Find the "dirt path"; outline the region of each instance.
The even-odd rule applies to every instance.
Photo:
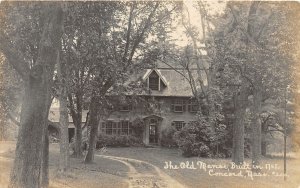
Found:
[[[150,163],[143,161],[130,158],[120,157],[111,156],[105,155],[96,155],[96,156],[113,160],[120,162],[127,166],[129,170],[128,173],[128,178],[129,188],[183,188],[186,186],[184,186],[174,179],[165,173],[156,166]]]
[[[0,144],[0,155],[7,152],[13,152],[15,149],[15,143],[13,142],[9,142],[1,141]],[[13,159],[6,157],[0,156],[0,160],[3,161],[12,161]]]

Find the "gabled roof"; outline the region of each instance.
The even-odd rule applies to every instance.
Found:
[[[156,72],[159,77],[165,85],[166,86],[168,86],[168,83],[165,77],[161,74],[160,70],[156,69],[147,69],[146,73],[144,74],[143,79],[144,81],[149,78],[149,77],[153,71]]]
[[[166,87],[159,91],[155,91],[151,90],[150,92],[143,92],[142,95],[160,96],[164,96],[171,97],[171,96],[178,97],[193,97],[193,93],[192,92],[191,87],[188,81],[183,75],[187,76],[188,77],[187,71],[186,73],[183,69],[173,70],[175,69],[165,68],[159,68],[155,69],[145,69],[137,73],[133,74],[130,80],[132,81],[141,78],[146,81],[150,74],[154,71],[156,72],[167,87]],[[197,70],[192,70],[192,75],[196,81],[197,75],[198,77]]]
[[[59,107],[58,107],[54,106],[56,107],[51,107],[48,115],[48,119],[53,122],[59,122],[60,115],[59,111]],[[82,115],[82,122],[85,122],[86,120],[87,112],[88,112],[87,110],[83,110]],[[68,114],[69,123],[73,123],[73,120],[71,116],[69,115]]]

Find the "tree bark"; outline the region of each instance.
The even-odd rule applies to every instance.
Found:
[[[267,133],[267,128],[268,128],[267,124],[263,124],[262,126],[261,137],[261,155],[266,156],[267,154],[267,143],[266,139]]]
[[[262,134],[261,150],[261,155],[264,156],[268,155],[267,154],[267,144],[265,140],[264,141],[264,136],[266,135]]]
[[[74,153],[73,155],[77,158],[82,157],[82,133],[81,118],[77,117],[77,123],[74,122],[75,128],[75,148]]]
[[[242,164],[244,161],[244,113],[245,115],[244,109],[237,109],[235,112],[236,119],[233,125],[233,146],[232,161],[237,164]]]
[[[43,131],[44,131],[43,150],[42,159],[41,170],[42,168],[41,181],[41,187],[46,188],[49,186],[49,134],[48,129],[50,125],[48,119],[48,121]],[[50,97],[47,104],[47,113],[45,114],[49,114],[50,109],[52,102],[52,97]]]
[[[245,128],[244,121],[246,110],[246,102],[247,98],[246,87],[243,82],[238,95],[237,93],[234,98],[235,109],[234,113],[235,119],[233,125],[233,146],[232,157],[232,161],[237,164],[242,164],[244,161],[244,130]]]
[[[252,165],[259,165],[260,158],[261,152],[261,127],[260,116],[262,96],[262,79],[259,73],[255,75],[253,86],[254,92],[253,97],[252,122],[251,120],[252,136],[251,148],[252,156]],[[248,17],[248,19],[247,32],[250,37],[250,38],[254,38],[254,41],[257,42],[258,38],[256,34],[257,32],[255,28],[255,26],[254,21],[257,15],[257,11],[260,3],[259,1],[253,1],[250,6]],[[248,50],[250,45],[251,44],[248,44]],[[256,43],[256,47],[258,47],[257,45]],[[252,169],[255,170],[255,168]]]
[[[67,71],[67,67],[65,62],[60,61],[59,55],[57,59],[58,63],[58,76],[60,81],[60,85],[59,91],[60,89],[59,96],[59,101],[60,107],[59,105],[60,112],[60,116],[59,120],[60,124],[60,148],[59,167],[59,174],[63,174],[67,171],[69,163],[69,140],[68,129],[69,121],[68,117],[67,98]]]
[[[25,84],[25,92],[21,112],[20,126],[14,163],[11,173],[9,188],[40,188],[42,185],[42,178],[43,170],[49,170],[42,167],[48,168],[48,166],[42,165],[44,156],[43,155],[48,153],[42,151],[46,144],[45,129],[48,125],[48,102],[51,96],[51,88],[54,70],[55,61],[52,60],[55,59],[57,52],[57,48],[60,44],[60,40],[62,31],[61,27],[62,23],[62,12],[61,7],[57,4],[47,3],[44,12],[45,19],[42,37],[40,43],[39,57],[36,65],[30,70],[27,81]]]
[[[252,165],[259,165],[261,153],[261,125],[260,116],[261,106],[262,96],[261,87],[261,83],[258,79],[257,81],[257,85],[254,89],[253,103],[252,116],[253,114],[251,125],[252,123],[251,129],[252,127],[252,145],[251,149],[252,153]]]
[[[90,113],[90,118],[88,122],[88,126],[91,126],[91,130],[90,134],[89,143],[88,152],[85,159],[85,163],[92,163],[94,160],[94,152],[95,150],[98,133],[99,117],[100,107],[99,100],[98,98],[94,96],[91,100]]]
[[[45,138],[43,145],[44,143],[43,150],[43,155],[42,168],[41,187],[46,188],[48,187],[49,183],[49,139],[48,128],[44,136],[44,140]]]
[[[69,101],[70,105],[70,108],[71,114],[75,128],[75,135],[74,148],[74,152],[72,155],[77,158],[83,157],[82,156],[82,146],[81,148],[82,140],[82,103],[83,97],[81,93],[77,92],[75,96],[77,109],[75,109],[73,99],[70,93],[68,96]]]
[[[46,104],[42,103],[47,100],[47,89],[43,88],[44,84],[42,82],[42,75],[40,75],[40,79],[30,79],[29,84],[32,86],[27,86],[25,92],[25,96],[21,114],[21,126],[19,132],[16,151],[16,154],[11,176],[11,183],[10,187],[40,187],[40,170],[42,162],[43,136],[43,126],[45,126],[46,109],[45,108]]]

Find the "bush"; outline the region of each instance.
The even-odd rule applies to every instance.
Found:
[[[124,147],[135,146],[139,146],[143,145],[142,141],[141,139],[134,136],[128,135],[110,135],[100,134],[98,137],[97,143],[96,144],[96,148],[107,147],[107,146],[112,147]]]
[[[166,147],[170,147],[168,148],[174,147],[178,147],[177,143],[176,142],[173,137],[175,133],[177,130],[173,127],[169,127],[167,128],[162,131],[161,146]]]
[[[87,150],[88,148],[88,140],[87,136],[83,135],[82,140],[81,147],[82,151]],[[71,150],[71,153],[74,153],[75,149],[75,135],[72,139],[71,137],[71,141],[69,145],[69,146]]]
[[[214,155],[213,151],[213,147],[214,135],[206,121],[201,121],[199,122],[194,122],[189,124],[185,126],[182,130],[175,133],[174,138],[179,147],[182,151],[183,156],[188,157],[194,156],[203,157],[211,157]]]

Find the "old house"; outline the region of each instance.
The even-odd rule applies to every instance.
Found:
[[[146,69],[135,78],[142,78],[142,80],[145,84],[147,88],[144,92],[138,95],[146,101],[150,101],[147,107],[140,103],[136,104],[132,104],[129,102],[120,104],[119,108],[104,119],[101,119],[99,127],[99,133],[109,135],[130,135],[135,127],[133,125],[136,120],[139,120],[142,128],[141,134],[144,144],[160,144],[163,130],[171,126],[178,130],[189,123],[196,120],[196,113],[198,109],[198,106],[193,99],[193,95],[189,84],[185,78],[175,70],[167,68],[162,68],[158,69]]]
[[[49,112],[48,117],[49,120],[55,123],[59,123],[59,101],[55,98],[52,102]],[[69,142],[71,142],[71,139],[74,137],[75,133],[75,128],[73,120],[71,116],[69,114],[69,124],[68,128],[69,134]],[[88,111],[88,109],[87,105],[84,105],[82,113],[82,127],[84,128],[87,115]],[[53,134],[57,134],[52,136],[58,138],[57,131],[50,131],[50,135]],[[86,129],[83,129],[83,134],[86,134]]]
[[[99,134],[112,135],[133,135],[135,127],[134,124],[138,122],[141,130],[138,136],[142,138],[144,144],[149,145],[159,145],[162,137],[162,131],[169,127],[173,127],[177,130],[179,130],[187,124],[193,121],[196,121],[196,114],[198,110],[198,104],[193,99],[192,91],[188,82],[179,72],[169,68],[161,68],[157,69],[146,69],[132,76],[132,79],[141,80],[146,88],[143,92],[136,94],[144,102],[139,102],[135,101],[133,104],[130,99],[130,95],[128,95],[124,102],[118,104],[118,108],[107,116],[100,116],[101,118],[98,128],[99,128]],[[59,122],[59,105],[57,100],[54,100],[49,115],[49,120],[55,122]],[[75,128],[71,116],[69,116],[69,139],[71,140],[75,132]],[[82,121],[82,127],[86,128],[85,126],[86,117],[88,112],[88,105],[84,105]],[[84,129],[82,134],[87,134],[86,129]]]

